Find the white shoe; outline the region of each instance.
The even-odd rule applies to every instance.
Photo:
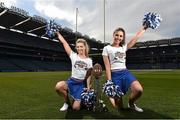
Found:
[[[143,109],[138,107],[138,106],[135,105],[137,104],[134,104],[130,106],[128,102],[128,108],[129,108],[138,112],[143,112]]]
[[[66,103],[64,103],[62,107],[61,106],[60,111],[66,111],[67,110],[69,105]]]

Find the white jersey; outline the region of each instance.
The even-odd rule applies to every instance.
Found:
[[[105,46],[102,53],[103,56],[108,56],[110,61],[111,69],[111,70],[120,69],[126,69],[126,58],[127,44],[126,44],[121,47],[114,47],[110,45]]]
[[[72,72],[71,77],[82,80],[84,80],[88,69],[91,68],[92,68],[92,59],[89,58],[83,59],[78,56],[78,54],[72,51],[70,54],[70,56],[72,67]]]

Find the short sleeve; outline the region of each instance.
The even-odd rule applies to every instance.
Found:
[[[127,44],[126,44],[122,47],[124,47],[125,51],[127,51]]]
[[[93,64],[92,59],[89,59],[89,65],[88,69],[93,67]]]
[[[107,47],[109,46],[107,46],[103,48],[102,56],[108,56],[108,52]]]
[[[70,55],[70,59],[74,59],[77,55],[78,54],[73,51],[71,51]]]

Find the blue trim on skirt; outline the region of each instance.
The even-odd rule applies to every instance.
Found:
[[[124,69],[124,70],[117,71],[113,71],[111,72],[112,80],[115,85],[119,85],[120,87],[120,88],[125,95],[128,90],[130,86],[133,81],[137,80],[135,76],[134,78],[134,76],[128,69]]]
[[[69,78],[66,82],[68,87],[68,91],[72,98],[77,101],[81,101],[81,94],[83,90],[83,89],[85,86],[85,81],[80,80],[70,77],[72,78]]]

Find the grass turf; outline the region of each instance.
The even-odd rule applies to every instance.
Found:
[[[10,119],[16,118],[19,119],[34,119],[32,118],[41,119],[49,119],[47,118],[56,119],[73,118],[84,119],[88,118],[92,119],[103,118],[109,119],[108,118],[114,119],[113,118],[149,118],[173,118],[180,118],[180,97],[179,93],[180,87],[180,71],[141,71],[133,72],[134,74],[139,80],[144,87],[144,91],[142,97],[136,103],[144,109],[144,113],[138,113],[134,111],[125,110],[119,112],[111,106],[106,96],[102,94],[102,98],[105,102],[109,110],[108,112],[97,113],[90,111],[85,110],[77,111],[72,111],[71,109],[65,112],[59,112],[59,109],[63,103],[62,97],[59,97],[54,90],[54,87],[57,81],[62,80],[66,80],[70,76],[70,72],[30,72],[0,73],[0,118],[3,119],[9,118]],[[125,108],[128,100],[128,94],[123,97],[124,103]],[[101,83],[105,83],[105,78],[103,75]]]

